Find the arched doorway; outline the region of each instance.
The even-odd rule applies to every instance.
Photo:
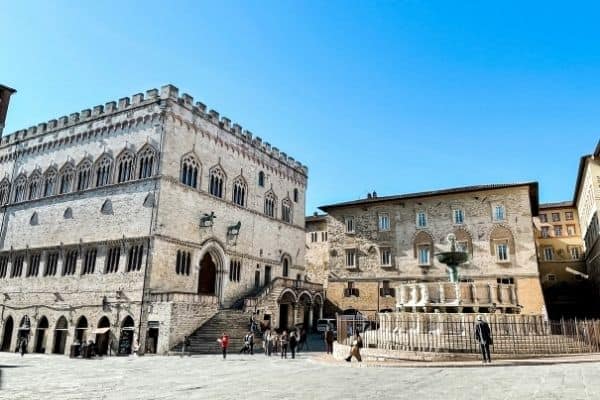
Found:
[[[83,343],[86,339],[86,332],[88,328],[88,322],[85,316],[81,316],[78,320],[76,325],[75,332],[75,340],[79,342],[79,343]]]
[[[203,257],[200,263],[200,267],[198,289],[198,294],[212,295],[216,295],[216,285],[217,267],[210,252],[207,252]]]
[[[128,316],[124,318],[121,324],[121,327],[119,340],[118,355],[127,355],[131,354],[133,345],[134,335],[134,322],[132,316]]]
[[[37,326],[36,333],[34,351],[36,353],[45,353],[46,349],[46,331],[49,326],[48,319],[44,316],[42,316],[39,321]]]
[[[309,294],[304,291],[300,296],[298,300],[298,306],[300,314],[301,320],[300,322],[296,321],[295,323],[302,323],[302,328],[308,331],[312,325],[310,319],[310,314],[312,306],[312,300]]]
[[[68,323],[65,317],[61,316],[58,320],[56,324],[54,336],[54,344],[52,353],[57,354],[65,354],[65,347],[68,330]]]
[[[290,321],[293,325],[293,308],[297,300],[294,293],[290,290],[286,290],[288,291],[284,291],[279,300],[279,319],[278,321],[280,330],[288,329],[290,326]]]
[[[96,331],[96,346],[98,355],[104,355],[108,354],[109,341],[110,337],[110,323],[109,319],[104,315],[100,320],[97,327]]]
[[[10,351],[10,348],[14,326],[13,317],[9,316],[4,323],[4,328],[2,344],[1,349],[3,351]]]

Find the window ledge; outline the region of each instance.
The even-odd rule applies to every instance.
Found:
[[[395,265],[387,264],[383,265],[383,264],[379,266],[382,268],[391,269],[395,268]]]

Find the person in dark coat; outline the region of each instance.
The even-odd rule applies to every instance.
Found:
[[[490,350],[489,346],[493,343],[491,331],[488,323],[484,321],[482,316],[480,314],[477,318],[477,321],[475,325],[475,339],[479,342],[483,358],[483,363],[491,363],[491,359]]]
[[[21,338],[19,349],[20,347],[20,353],[22,357],[26,353],[27,347],[27,341],[24,337],[22,340]]]
[[[352,343],[351,351],[349,355],[345,360],[350,363],[353,356],[357,359],[358,363],[359,362],[363,361],[360,354],[360,350],[363,346],[363,342],[361,337],[358,332],[355,332],[355,337]]]
[[[333,333],[332,329],[328,326],[326,329],[325,336],[326,350],[327,354],[332,354],[333,352],[334,333]]]
[[[289,347],[291,351],[292,359],[295,359],[296,349],[298,343],[295,332],[291,332],[289,339]]]

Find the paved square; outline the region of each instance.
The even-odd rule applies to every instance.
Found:
[[[363,368],[356,364],[314,362],[310,354],[301,354],[298,359],[267,358],[263,355],[231,355],[225,362],[217,355],[194,356],[181,358],[174,356],[116,357],[92,360],[70,359],[64,356],[28,355],[22,358],[17,354],[0,353],[0,363],[3,367],[0,399],[237,399],[442,399],[577,399],[600,399],[600,363],[535,366],[445,368]]]

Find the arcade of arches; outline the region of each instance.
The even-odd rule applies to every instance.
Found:
[[[318,293],[311,293],[308,291],[300,291],[289,288],[283,291],[280,296],[278,302],[279,307],[278,318],[276,325],[280,329],[289,329],[301,325],[309,330],[316,326],[318,319],[322,318],[323,312],[323,301],[322,296]]]

